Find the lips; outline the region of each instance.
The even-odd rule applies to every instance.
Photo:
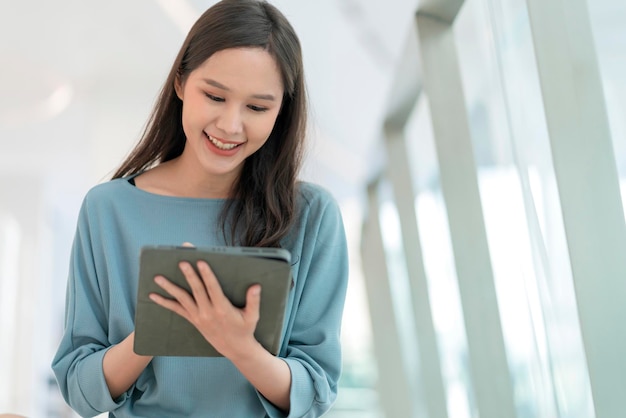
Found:
[[[237,147],[243,144],[241,143],[230,143],[224,142],[221,140],[205,133],[206,136],[211,143],[216,147],[221,150],[227,151],[232,150]]]

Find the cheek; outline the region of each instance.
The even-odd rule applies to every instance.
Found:
[[[263,121],[262,127],[261,129],[263,133],[263,138],[265,139],[269,138],[270,135],[272,131],[273,130],[277,120],[278,114],[275,114]]]
[[[192,104],[191,105],[188,101],[184,101],[186,102],[183,102],[182,113],[182,120],[183,128],[188,128],[190,124],[192,124],[194,120],[193,110],[194,108]]]
[[[274,118],[267,118],[267,119],[255,121],[255,123],[248,126],[248,130],[247,135],[249,141],[254,142],[260,146],[267,141],[272,131],[274,126],[275,120]]]
[[[193,102],[189,99],[183,103],[182,116],[182,126],[184,131],[187,136],[192,135],[194,131],[204,128],[210,115],[209,111],[206,109],[206,105],[200,102]]]

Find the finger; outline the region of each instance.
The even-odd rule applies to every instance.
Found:
[[[205,286],[208,293],[210,299],[214,304],[219,303],[223,303],[228,300],[223,293],[222,289],[215,275],[210,267],[207,262],[200,260],[197,264]]]
[[[198,306],[195,299],[193,295],[189,293],[186,289],[176,285],[168,280],[162,276],[157,276],[153,279],[159,286],[173,297],[182,307],[186,311],[190,313],[196,312],[198,310]]]
[[[182,305],[186,307],[191,305],[195,305],[195,302],[192,296],[186,290],[181,287],[176,285],[168,280],[162,276],[155,276],[154,281],[157,284],[164,290],[168,293]]]
[[[258,322],[260,315],[261,287],[261,286],[257,284],[250,286],[247,292],[246,299],[246,304],[243,310],[244,312],[244,317],[247,322],[256,324]]]
[[[169,310],[190,321],[187,310],[183,308],[181,304],[175,301],[164,297],[156,293],[151,293],[149,296],[150,299],[157,304]]]
[[[181,245],[184,247],[190,247],[195,248],[195,247],[192,243],[188,242],[185,242]]]
[[[200,307],[208,306],[211,302],[203,281],[200,279],[190,263],[186,262],[179,263],[179,267],[181,271],[184,275],[187,281],[190,286],[193,297],[197,306]]]

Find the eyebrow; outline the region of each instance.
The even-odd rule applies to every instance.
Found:
[[[219,82],[212,79],[203,79],[204,82],[210,85],[225,91],[229,91],[232,90]],[[254,94],[250,97],[262,100],[275,101],[276,99],[274,95],[270,94]]]

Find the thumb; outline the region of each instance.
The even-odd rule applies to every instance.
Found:
[[[261,287],[259,284],[258,284],[250,286],[247,292],[246,303],[244,310],[244,314],[246,321],[251,322],[255,324],[258,322],[260,314]]]

